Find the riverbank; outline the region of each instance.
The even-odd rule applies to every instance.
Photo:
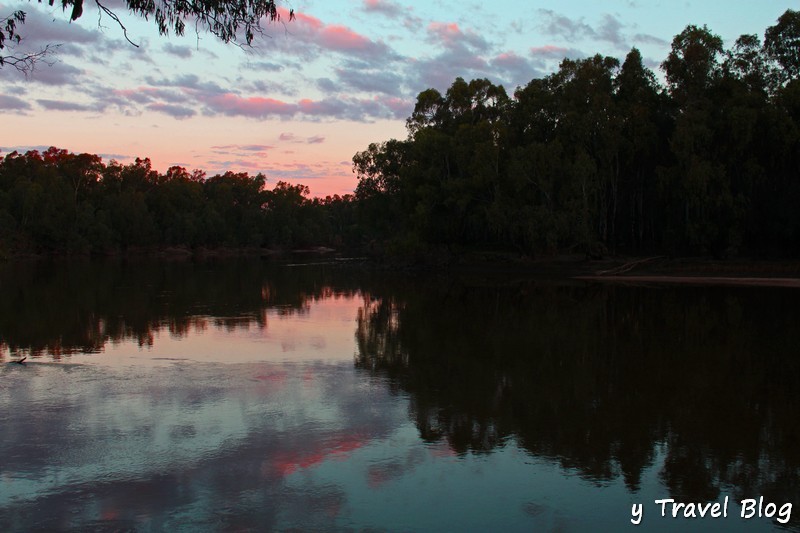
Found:
[[[178,246],[164,247],[132,247],[99,255],[81,254],[23,254],[6,257],[5,263],[58,259],[62,260],[94,258],[133,260],[140,259],[173,260],[214,260],[230,258],[261,258],[266,260],[298,262],[328,260],[333,264],[381,270],[463,275],[530,277],[549,279],[570,279],[611,283],[651,283],[800,287],[800,260],[771,260],[742,258],[723,260],[699,257],[637,256],[617,256],[600,259],[589,259],[580,254],[565,254],[533,258],[510,252],[492,251],[475,251],[456,253],[441,251],[413,257],[366,256],[354,250],[339,250],[323,246],[298,249],[275,249],[255,247],[221,247],[217,248]],[[344,261],[355,257],[359,261]]]
[[[288,249],[257,247],[193,247],[182,245],[174,246],[133,246],[123,249],[113,249],[104,251],[100,253],[48,253],[22,252],[7,254],[0,259],[0,263],[5,262],[16,262],[55,259],[92,258],[150,258],[173,259],[192,259],[238,257],[281,257],[295,255],[321,255],[337,253],[335,249],[321,246],[293,249]]]
[[[575,279],[608,283],[661,284],[714,285],[739,286],[760,286],[800,288],[800,261],[784,260],[749,260],[745,259],[717,260],[702,258],[680,258],[653,257],[649,258],[628,258],[605,262],[604,267],[593,272],[576,275]]]

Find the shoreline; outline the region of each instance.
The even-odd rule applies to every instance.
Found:
[[[765,287],[800,288],[800,278],[756,277],[697,276],[663,275],[659,276],[634,275],[630,276],[577,276],[573,278],[577,280],[619,284],[690,285],[712,286]]]
[[[299,264],[324,258],[337,265],[357,265],[361,267],[408,272],[448,273],[459,275],[507,275],[604,283],[752,286],[800,288],[800,259],[751,259],[741,258],[722,260],[700,257],[665,257],[618,256],[601,259],[590,259],[578,254],[530,258],[508,253],[482,252],[458,254],[447,254],[443,257],[391,258],[364,255],[355,250],[340,250],[324,247],[284,250],[246,247],[238,248],[191,248],[183,246],[145,248],[141,247],[104,254],[25,254],[8,256],[0,264],[8,265],[18,263],[45,261],[98,260],[146,260],[169,261],[219,260],[247,258],[269,260],[299,260]],[[358,261],[346,261],[357,257]]]

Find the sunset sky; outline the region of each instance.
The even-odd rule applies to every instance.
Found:
[[[82,17],[70,25],[62,9],[32,2],[0,3],[0,17],[22,8],[29,18],[21,29],[24,47],[35,51],[48,43],[61,43],[53,66],[41,65],[27,78],[8,66],[0,69],[0,154],[55,146],[75,152],[90,152],[126,163],[137,157],[149,157],[160,172],[172,165],[203,169],[210,175],[227,170],[265,173],[269,186],[280,180],[309,185],[313,196],[352,192],[357,181],[351,169],[353,155],[371,143],[406,136],[404,124],[419,92],[431,86],[444,92],[456,77],[485,78],[505,86],[510,95],[516,87],[553,72],[564,57],[581,58],[598,53],[621,58],[636,45],[653,71],[667,57],[672,37],[689,24],[705,25],[724,39],[727,48],[742,33],[762,34],[788,8],[798,8],[796,2],[772,0],[609,1],[567,0],[496,1],[483,3],[470,1],[310,0],[281,3],[297,13],[296,21],[264,25],[265,33],[250,50],[220,43],[211,35],[187,29],[185,37],[159,37],[154,25],[127,14],[120,0],[111,0],[105,4],[116,9],[138,48],[127,43],[116,23],[104,15],[98,28],[98,9],[88,2]]]

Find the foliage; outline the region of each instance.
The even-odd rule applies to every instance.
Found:
[[[580,250],[593,257],[612,251],[712,254],[719,257],[739,253],[800,254],[800,213],[793,206],[800,202],[800,183],[797,178],[800,106],[796,56],[800,22],[797,12],[789,10],[766,32],[763,46],[756,35],[742,35],[730,50],[706,27],[689,26],[673,39],[671,52],[662,64],[667,86],[661,87],[634,48],[621,65],[618,59],[598,55],[580,60],[564,60],[557,72],[518,88],[512,98],[488,80],[455,80],[445,94],[431,88],[420,93],[407,123],[408,139],[372,144],[353,158],[359,211],[369,213],[370,228],[389,228],[381,237],[389,242],[515,250],[526,255]]]
[[[266,176],[229,172],[207,178],[199,170],[192,173],[181,167],[170,167],[164,175],[154,170],[149,159],[137,159],[130,165],[121,165],[113,161],[105,165],[97,155],[72,153],[51,147],[44,152],[10,153],[0,161],[0,251],[41,253],[102,253],[139,247],[168,246],[207,247],[264,247],[281,248],[317,245],[349,245],[356,237],[352,231],[352,196],[334,197],[323,200],[308,200],[308,187],[278,182],[272,189],[266,188]]]

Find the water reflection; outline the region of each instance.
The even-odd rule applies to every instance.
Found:
[[[117,370],[106,367],[31,365],[23,369],[7,368],[1,379],[14,398],[2,398],[1,404],[26,406],[24,410],[4,409],[0,417],[4,433],[0,453],[0,527],[3,531],[117,529],[237,530],[242,527],[264,530],[293,528],[316,529],[336,518],[347,497],[337,485],[298,482],[295,478],[327,461],[344,461],[351,452],[374,441],[379,443],[402,421],[404,414],[387,394],[374,390],[365,398],[363,385],[354,373],[329,365],[290,366],[269,364],[197,365]],[[50,390],[63,391],[55,397]]]
[[[739,499],[763,494],[768,501],[798,502],[800,479],[800,420],[797,416],[800,406],[800,304],[794,291],[755,289],[701,288],[669,289],[523,283],[508,288],[474,287],[455,283],[418,290],[407,288],[367,302],[359,312],[357,366],[377,375],[389,376],[397,389],[411,394],[411,414],[424,440],[444,440],[460,454],[494,451],[512,437],[533,455],[553,460],[600,486],[621,476],[630,492],[641,489],[643,471],[652,465],[660,448],[667,451],[659,478],[676,501],[713,501],[728,489]]]
[[[694,502],[763,497],[769,501],[800,503],[800,360],[800,303],[791,289],[617,287],[582,283],[411,278],[328,267],[284,268],[256,260],[200,263],[55,263],[0,270],[0,357],[32,354],[31,364],[0,366],[0,530],[164,529],[433,529],[432,524],[451,529],[618,528],[630,523],[630,503],[665,497]],[[106,363],[141,345],[165,365],[114,366]],[[770,528],[772,520],[701,523],[699,529]],[[55,360],[74,362],[85,352],[97,352],[92,365],[44,364]],[[267,352],[283,352],[281,362],[272,361]],[[188,353],[208,363],[185,363]],[[789,526],[799,530],[798,507]]]
[[[230,259],[225,261],[194,262],[190,261],[68,261],[7,265],[0,270],[0,283],[4,296],[0,301],[0,356],[45,355],[58,359],[65,355],[103,351],[109,343],[135,339],[140,346],[152,346],[157,335],[163,331],[178,339],[210,328],[231,331],[238,329],[267,329],[268,313],[280,316],[304,315],[313,302],[354,297],[360,289],[355,280],[324,269],[287,269],[259,261]]]

